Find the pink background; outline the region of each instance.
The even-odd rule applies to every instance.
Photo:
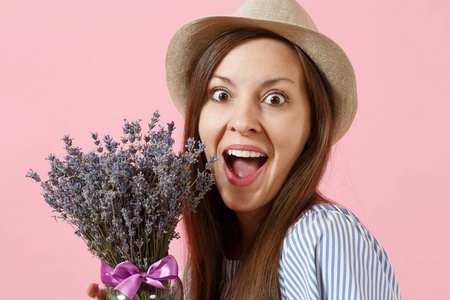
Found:
[[[51,219],[51,210],[43,200],[40,187],[24,176],[31,167],[45,178],[49,165],[44,159],[50,152],[63,155],[61,137],[68,132],[75,138],[75,144],[91,150],[90,131],[120,137],[123,118],[149,120],[154,109],[159,109],[165,121],[174,119],[181,128],[182,119],[170,101],[165,83],[164,63],[165,53],[170,37],[181,25],[194,18],[211,14],[227,14],[232,12],[244,1],[216,0],[134,0],[42,0],[38,1],[4,0],[0,2],[0,118],[2,134],[0,141],[1,176],[0,181],[1,292],[4,299],[87,299],[84,290],[89,282],[99,281],[99,262],[90,255],[81,239],[77,238],[69,225]],[[349,55],[357,73],[360,107],[352,129],[334,149],[334,158],[322,188],[327,195],[354,211],[385,247],[395,269],[404,299],[450,299],[448,284],[450,270],[449,205],[450,160],[449,141],[450,116],[449,86],[450,80],[450,8],[448,0],[394,0],[362,1],[358,0],[324,1],[302,0],[302,4],[314,19],[320,30],[338,42]],[[182,261],[183,246],[179,242],[171,247],[175,255]],[[180,142],[181,130],[175,135]]]

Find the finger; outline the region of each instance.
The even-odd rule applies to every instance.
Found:
[[[102,290],[101,288],[98,294],[97,297],[99,300],[105,300],[107,299],[106,295],[107,297],[107,292],[106,288],[103,288]]]
[[[92,298],[95,298],[99,293],[100,289],[98,284],[94,283],[90,283],[87,288],[86,291],[87,295]]]

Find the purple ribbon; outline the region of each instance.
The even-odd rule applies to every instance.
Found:
[[[128,297],[131,300],[137,292],[142,282],[146,283],[157,288],[168,290],[159,280],[169,280],[178,278],[178,266],[174,256],[169,255],[152,264],[145,274],[141,274],[139,270],[135,265],[128,261],[123,262],[117,265],[114,269],[102,262],[101,267],[101,280],[106,285],[115,286],[115,290],[117,290]]]

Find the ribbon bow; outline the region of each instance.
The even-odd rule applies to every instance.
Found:
[[[144,282],[157,288],[168,290],[159,280],[169,280],[178,278],[178,266],[174,256],[169,255],[152,264],[145,274],[141,274],[139,270],[135,265],[128,261],[123,262],[117,265],[114,269],[102,262],[101,267],[101,280],[106,285],[115,286],[115,290],[117,290],[128,297],[131,300],[137,292],[142,282]]]

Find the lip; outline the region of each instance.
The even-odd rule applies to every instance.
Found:
[[[252,151],[262,153],[267,156],[266,152],[260,148],[252,145],[247,145],[235,144],[226,147],[222,153],[222,157],[223,167],[225,171],[226,176],[230,183],[237,186],[246,186],[251,184],[259,177],[266,165],[267,161],[254,173],[248,177],[242,178],[238,177],[231,172],[228,167],[225,161],[224,153],[229,150],[233,150]]]

